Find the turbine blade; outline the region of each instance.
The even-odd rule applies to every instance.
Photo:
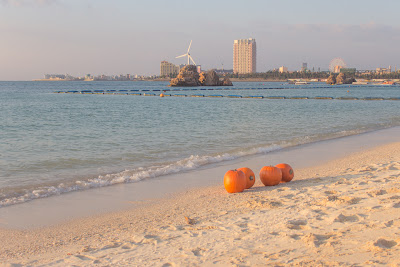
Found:
[[[187,53],[188,55],[191,47],[192,41],[191,39],[191,41],[189,47],[187,51]]]
[[[187,56],[187,54],[182,55],[178,56],[175,58],[179,58]]]
[[[190,59],[191,59],[194,64],[195,65],[196,65],[195,61],[193,59],[190,55],[188,55]]]

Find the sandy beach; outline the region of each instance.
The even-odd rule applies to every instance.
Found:
[[[358,151],[318,165],[295,170],[295,178],[292,182],[272,187],[264,187],[258,179],[258,169],[254,169],[257,179],[254,187],[242,193],[228,194],[221,183],[213,186],[192,188],[165,198],[140,201],[131,209],[73,220],[66,223],[31,229],[0,229],[1,246],[0,259],[4,266],[197,266],[347,266],[400,266],[400,142],[395,142]]]

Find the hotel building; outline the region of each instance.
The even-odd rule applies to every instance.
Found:
[[[284,66],[281,66],[279,69],[279,73],[288,73],[288,68]]]
[[[180,67],[166,61],[162,61],[160,65],[160,76],[170,76],[174,74],[178,74],[179,73]]]
[[[239,74],[256,73],[256,41],[252,37],[247,39],[234,40],[233,51],[233,72]]]

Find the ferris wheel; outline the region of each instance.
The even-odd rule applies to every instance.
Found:
[[[333,71],[334,73],[336,66],[339,66],[343,68],[346,68],[347,66],[345,62],[342,58],[336,58],[332,59],[329,65],[329,69],[332,73]]]

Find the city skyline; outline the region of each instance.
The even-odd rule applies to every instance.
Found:
[[[303,62],[307,62],[309,68],[327,70],[330,62],[333,58],[340,57],[346,61],[347,65],[359,69],[373,69],[391,66],[393,69],[400,64],[400,56],[396,48],[400,38],[400,23],[396,18],[396,12],[400,7],[400,2],[392,0],[376,1],[347,1],[339,0],[329,4],[314,0],[302,1],[281,1],[255,0],[250,3],[243,1],[205,1],[201,3],[175,0],[166,2],[161,1],[143,2],[91,0],[0,0],[0,31],[2,38],[0,45],[0,80],[30,80],[42,77],[45,73],[67,73],[77,77],[87,73],[100,74],[129,73],[141,75],[159,74],[160,62],[164,60],[177,65],[186,63],[174,57],[187,49],[188,42],[193,39],[191,53],[198,63],[204,69],[218,68],[233,69],[232,42],[237,39],[245,39],[251,37],[257,40],[257,72],[264,72],[284,65],[291,70],[298,70]],[[377,12],[377,6],[382,7],[382,12]]]

